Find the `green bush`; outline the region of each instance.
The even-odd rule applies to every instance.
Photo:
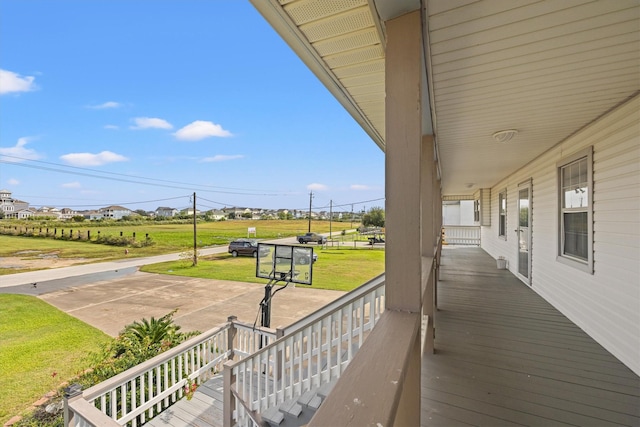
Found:
[[[126,326],[115,339],[110,340],[96,352],[89,355],[87,359],[91,368],[72,381],[81,385],[84,390],[150,359],[163,352],[178,345],[187,339],[201,333],[197,331],[186,333],[180,332],[180,326],[174,323],[173,318],[177,309],[158,319],[153,317],[134,322]],[[58,390],[54,398],[14,425],[17,427],[63,427],[63,420],[62,391]]]

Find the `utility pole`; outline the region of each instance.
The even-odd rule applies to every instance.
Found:
[[[353,214],[354,216],[353,208],[353,204],[351,204],[351,217],[350,215],[351,220],[350,229],[354,228],[353,227]]]
[[[308,217],[308,232],[311,232],[311,216],[312,202],[313,194],[314,193],[310,192],[309,210]]]
[[[196,266],[198,261],[197,256],[197,245],[196,224],[196,192],[194,192],[193,195],[193,246],[194,250],[193,259],[193,266]]]
[[[332,237],[332,200],[330,200],[330,240]]]

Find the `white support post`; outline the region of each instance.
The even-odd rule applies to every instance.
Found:
[[[386,282],[386,309],[422,315],[422,246],[421,191],[422,135],[421,108],[423,61],[421,14],[418,10],[387,21],[385,25],[387,37],[385,64],[385,76],[386,98],[385,104],[386,130],[385,166],[386,176],[386,253],[385,260]],[[409,362],[404,377],[396,421],[397,425],[420,425],[420,362],[421,350],[420,339],[415,339],[409,354]]]

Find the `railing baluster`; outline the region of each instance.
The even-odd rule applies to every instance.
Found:
[[[364,339],[364,334],[363,336],[364,330],[364,299],[360,299],[358,302],[358,306],[359,320],[358,325],[359,323],[359,347],[361,347]]]
[[[347,328],[348,332],[347,343],[348,346],[347,351],[347,358],[350,362],[353,356],[352,346],[353,338],[353,305],[349,303],[347,311]],[[341,371],[342,374],[342,368]]]
[[[119,417],[116,417],[116,419],[122,418],[127,412],[126,407],[127,401],[126,403],[127,382],[119,387],[120,391],[120,406],[121,408]]]
[[[117,388],[110,392],[110,413],[108,414],[112,419],[116,419],[117,415],[117,398],[116,394],[117,392]]]
[[[137,378],[135,378],[130,382],[131,392],[131,399],[130,397],[131,404],[131,408],[130,412],[134,412],[137,408],[138,407],[137,402],[137,389],[136,384]],[[132,421],[132,427],[136,427],[137,425],[137,420],[135,417]]]
[[[138,377],[140,392],[139,391],[140,397],[140,406],[144,405],[145,402],[146,404],[145,387],[145,373],[143,373]],[[141,421],[141,423],[145,423],[146,419],[146,415],[144,410],[140,415]]]

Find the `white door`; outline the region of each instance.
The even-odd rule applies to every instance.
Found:
[[[517,256],[518,263],[517,276],[522,280],[529,285],[531,284],[531,270],[532,218],[532,186],[531,179],[518,185],[518,228],[515,230],[518,236],[518,258]]]

